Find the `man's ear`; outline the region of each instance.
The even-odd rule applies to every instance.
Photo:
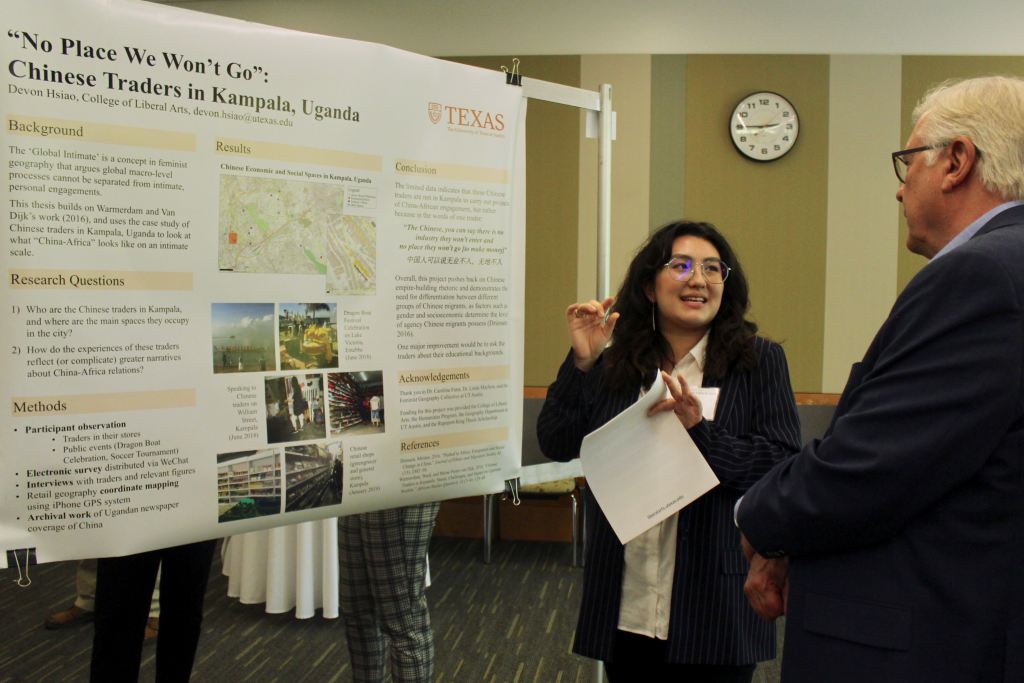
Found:
[[[950,192],[967,181],[971,173],[975,169],[978,153],[976,148],[972,141],[965,137],[958,137],[950,145],[948,149],[948,161],[949,167],[942,181],[942,192]]]

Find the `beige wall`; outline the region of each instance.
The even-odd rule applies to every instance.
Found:
[[[598,91],[600,84],[612,84],[613,107],[617,116],[616,138],[612,154],[611,263],[610,274],[611,290],[616,292],[635,251],[649,235],[649,213],[651,145],[651,55],[583,55],[581,59],[581,88]],[[590,300],[596,296],[597,140],[585,138],[585,119],[582,111],[578,115],[580,148],[579,161],[579,228],[577,294],[578,300]]]
[[[890,162],[890,153],[900,148],[901,59],[897,56],[832,56],[830,62],[828,205],[822,391],[835,394],[843,390],[852,364],[860,360],[891,307],[896,295],[898,251],[892,247],[897,238],[899,206],[894,197],[898,184]]]
[[[719,227],[737,251],[751,284],[752,316],[765,336],[784,344],[795,392],[821,391],[824,311],[829,118],[829,56],[725,55],[689,55],[687,62],[686,166],[686,213],[688,219],[709,221]],[[791,100],[801,120],[800,137],[791,152],[777,161],[763,164],[741,157],[730,140],[728,125],[734,106],[745,96],[761,90],[778,92]]]
[[[649,223],[651,232],[669,222],[683,218],[685,213],[686,97],[687,55],[653,55],[651,59],[651,114]]]
[[[754,5],[747,0],[708,2],[649,0],[592,0],[582,1],[519,0],[515,3],[458,0],[154,0],[166,4],[299,30],[386,44],[426,55],[482,55],[677,54],[761,54],[783,49],[792,54],[891,54],[895,49],[907,54],[934,54],[938,48],[962,54],[1012,54],[1020,49],[1020,0],[989,0],[973,4],[927,0],[788,0],[784,4]]]
[[[904,56],[902,60],[902,102],[901,123],[902,127],[901,148],[912,132],[911,117],[913,109],[929,88],[949,78],[966,78],[990,75],[1011,75],[1024,77],[1024,57],[1017,56],[995,57],[958,56]],[[898,287],[900,292],[912,278],[927,262],[925,258],[906,251],[907,225],[900,211],[899,238]]]

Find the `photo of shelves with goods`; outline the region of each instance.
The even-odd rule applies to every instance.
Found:
[[[324,376],[320,374],[296,374],[276,377],[268,377],[265,381],[265,398],[267,413],[267,433],[268,443],[275,443],[321,439],[326,437],[324,393]]]
[[[290,512],[341,504],[343,489],[343,448],[341,440],[329,443],[291,446],[285,448],[286,512]]]
[[[383,386],[383,374],[380,370],[379,371],[355,372],[329,373],[327,377],[330,432],[332,436],[373,434],[384,433],[385,426]]]
[[[268,369],[276,371],[274,350],[274,304],[230,303],[212,303],[212,356],[214,373],[262,372]]]
[[[227,522],[280,514],[282,489],[280,449],[264,449],[260,450],[217,454],[218,522]]]
[[[286,303],[280,305],[278,315],[280,370],[305,370],[338,367],[338,345],[337,306],[333,303],[312,303],[300,304]]]

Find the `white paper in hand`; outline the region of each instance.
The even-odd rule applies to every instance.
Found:
[[[665,411],[648,418],[647,411],[663,397],[664,383],[659,373],[651,389],[633,405],[584,439],[581,448],[580,459],[587,483],[620,541],[624,544],[694,501],[720,483],[674,412]]]

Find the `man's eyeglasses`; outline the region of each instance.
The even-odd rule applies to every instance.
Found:
[[[906,170],[913,161],[912,155],[924,151],[946,147],[949,143],[941,145],[926,146],[903,150],[892,153],[892,159],[895,172],[897,177],[901,184],[906,183]],[[975,146],[976,157],[981,157],[981,150]]]
[[[710,284],[721,284],[727,279],[730,269],[724,262],[718,259],[711,258],[701,262],[696,262],[690,257],[683,256],[673,258],[663,266],[668,268],[671,277],[678,281],[687,281],[692,278],[699,263],[704,279]]]

